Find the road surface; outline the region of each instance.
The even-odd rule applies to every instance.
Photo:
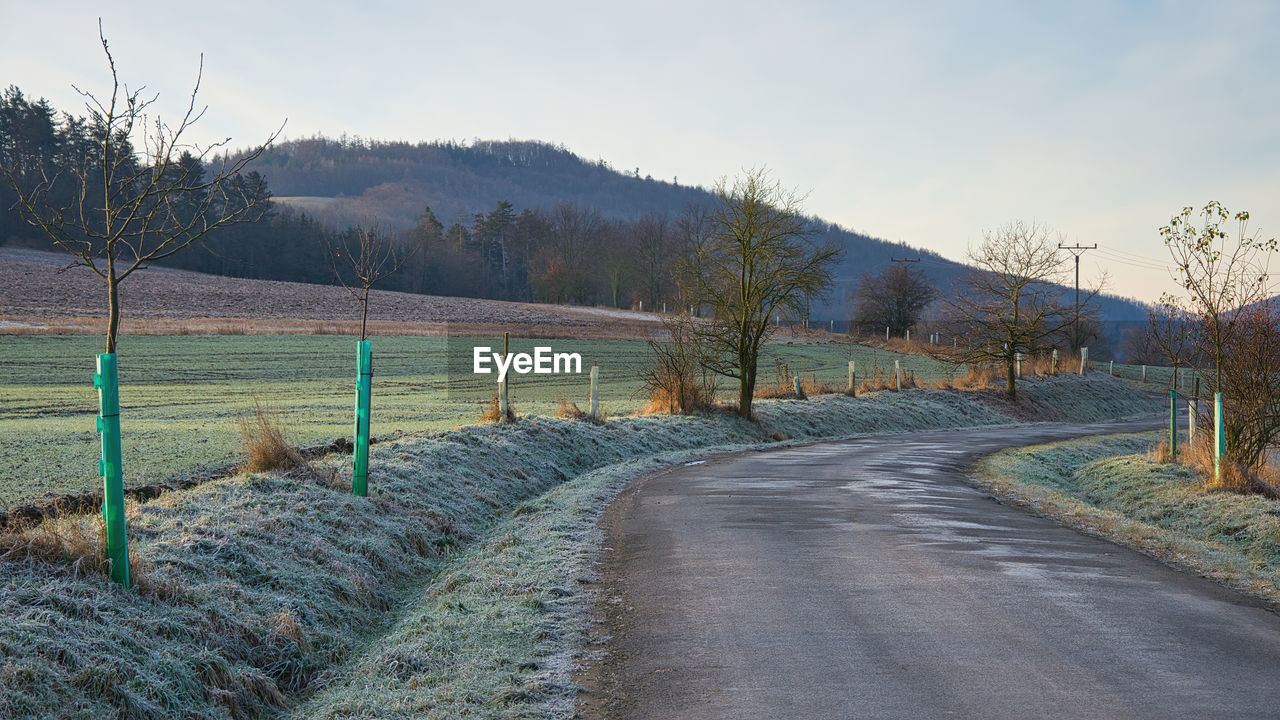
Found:
[[[979,457],[1003,448],[1083,435],[1157,427],[1150,421],[1142,425],[1041,426],[902,434],[727,456],[645,477],[632,485],[607,512],[599,615],[612,639],[604,644],[605,656],[583,673],[582,717],[615,720],[697,718],[1141,718],[1280,717],[1280,617],[1233,592],[1130,551],[1003,505],[965,484],[962,473]]]

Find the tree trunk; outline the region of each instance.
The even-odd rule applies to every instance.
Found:
[[[119,287],[120,281],[116,276],[114,268],[114,258],[108,255],[107,262],[108,290],[108,300],[109,312],[106,342],[106,353],[114,354],[116,349],[120,316],[120,304]]]
[[[1016,399],[1016,380],[1014,356],[1011,351],[1006,361],[1007,379],[1007,387],[1006,391],[1010,398]]]
[[[754,374],[749,374],[745,371],[741,373],[740,382],[740,395],[738,413],[741,418],[750,419],[752,416],[752,403],[754,392],[754,387],[755,381]]]
[[[370,288],[367,286],[363,288],[363,293],[361,298],[362,312],[362,319],[360,341],[366,340],[367,313],[369,293]]]

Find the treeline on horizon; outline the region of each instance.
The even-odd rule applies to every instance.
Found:
[[[327,284],[337,281],[326,247],[338,246],[353,224],[376,225],[402,243],[420,243],[422,248],[402,271],[378,284],[379,289],[493,299],[652,308],[681,301],[671,262],[701,226],[716,197],[705,189],[618,171],[602,160],[588,162],[562,147],[534,141],[415,143],[373,141],[345,136],[336,140],[319,137],[278,143],[252,165],[251,181],[266,181],[276,195],[334,198],[318,211],[304,210],[285,202],[273,202],[262,220],[216,230],[199,246],[164,260],[166,266],[237,277]],[[0,98],[0,154],[27,159],[28,171],[53,174],[67,169],[92,141],[93,128],[84,119],[56,111],[45,99],[33,100],[11,85]],[[837,285],[826,298],[814,299],[813,318],[841,322],[849,317],[846,295],[864,275],[889,265],[891,257],[924,256],[933,280],[944,293],[965,267],[930,252],[860,235],[813,217],[816,240],[835,239],[849,249],[836,272]],[[0,182],[0,241],[50,249],[13,209],[13,191]],[[1134,302],[1117,300],[1104,302],[1103,313],[1116,319],[1135,319]]]
[[[478,143],[470,147],[451,143],[407,144],[313,138],[272,147],[254,166],[253,181],[266,181],[273,192],[282,181],[290,195],[318,194],[352,200],[352,217],[366,226],[376,225],[402,245],[417,244],[422,248],[402,270],[379,284],[380,289],[492,299],[654,308],[681,300],[670,269],[683,244],[702,227],[713,196],[702,188],[683,188],[673,195],[674,184],[618,173],[602,161],[590,163],[562,148],[534,142]],[[326,248],[338,246],[355,228],[337,226],[284,203],[274,202],[260,221],[230,226],[209,234],[200,247],[165,259],[166,266],[237,277],[317,283],[335,283],[335,269]],[[0,152],[7,158],[23,157],[27,172],[53,176],[69,170],[93,147],[93,129],[85,120],[55,110],[45,99],[33,100],[11,85],[0,98]],[[452,221],[446,225],[435,208],[424,204],[422,188],[405,196],[417,207],[408,228],[401,213],[387,210],[376,201],[388,194],[388,164],[409,182],[434,182],[444,188],[429,195],[453,198]],[[0,183],[0,241],[51,249],[13,207],[13,190]],[[486,172],[508,173],[519,168],[520,177],[495,183],[512,197],[546,201],[546,206],[519,207],[509,199],[489,200],[486,211],[464,213],[496,185],[477,181]],[[71,205],[75,188],[68,184],[55,187],[51,203]],[[814,220],[818,233],[845,232]],[[200,161],[185,157],[184,166]]]

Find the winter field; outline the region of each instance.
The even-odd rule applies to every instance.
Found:
[[[240,419],[252,412],[255,402],[279,413],[299,446],[321,445],[352,434],[355,340],[347,335],[143,335],[123,337],[119,351],[125,479],[130,487],[226,468],[240,460]],[[97,465],[100,449],[95,426],[96,394],[91,381],[95,353],[102,351],[98,335],[0,335],[0,502],[8,506],[44,497],[90,491],[100,486]],[[374,367],[372,434],[380,439],[418,431],[452,428],[475,422],[491,398],[490,382],[468,378],[450,383],[447,370],[448,339],[440,336],[373,337]],[[645,342],[621,340],[532,340],[513,338],[512,351],[528,352],[537,344],[582,354],[583,375],[517,376],[511,382],[511,402],[518,415],[556,416],[561,398],[587,408],[589,364],[601,364],[601,409],[609,416],[629,415],[645,407],[639,374],[651,355]],[[921,382],[943,379],[949,368],[927,358],[839,342],[785,344],[785,333],[762,354],[762,384],[775,382],[775,360],[803,378],[844,387],[850,357],[856,361],[861,379],[876,369],[887,379],[896,359]],[[501,348],[501,337],[465,339]]]

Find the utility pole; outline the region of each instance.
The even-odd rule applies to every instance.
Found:
[[[1079,345],[1082,343],[1080,336],[1079,321],[1079,261],[1081,256],[1085,251],[1098,248],[1096,243],[1090,246],[1075,245],[1069,246],[1065,246],[1060,243],[1057,248],[1067,250],[1073,254],[1075,270],[1075,307],[1073,339],[1074,344]]]

